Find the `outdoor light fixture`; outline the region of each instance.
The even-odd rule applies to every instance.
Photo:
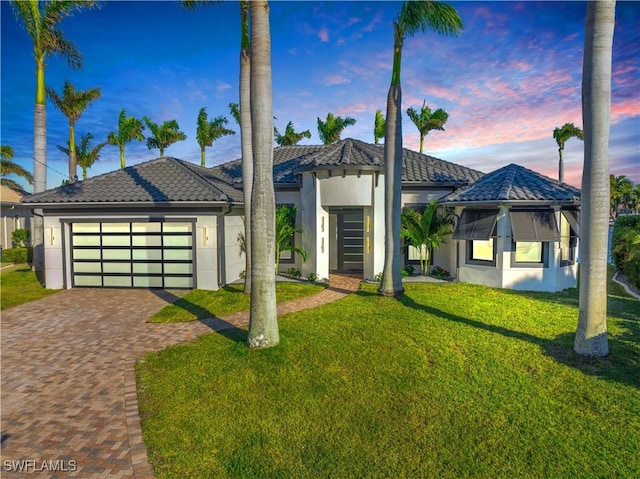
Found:
[[[54,245],[55,238],[54,233],[54,228],[49,228],[50,230],[50,245]]]
[[[207,245],[208,241],[207,228],[205,227],[203,227],[203,245]]]
[[[323,215],[321,218],[321,232],[324,232],[325,226],[325,218]]]
[[[321,239],[321,253],[324,253],[324,247],[325,243],[324,238],[323,236]]]
[[[370,216],[366,216],[366,232],[369,233],[370,231]]]

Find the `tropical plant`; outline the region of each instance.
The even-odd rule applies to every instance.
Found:
[[[328,113],[326,119],[324,121],[318,117],[317,122],[318,133],[321,141],[326,145],[340,141],[342,132],[347,126],[355,125],[356,121],[354,118],[348,117],[343,118],[339,116],[334,116],[333,113]]]
[[[290,251],[301,256],[305,262],[307,258],[307,254],[304,248],[294,246],[294,234],[303,232],[300,228],[295,226],[295,220],[297,212],[297,208],[292,205],[281,205],[276,208],[275,219],[275,244],[276,248],[275,253],[275,271],[277,275],[279,269],[280,259],[282,251]]]
[[[616,219],[621,209],[628,207],[629,200],[633,203],[632,197],[635,196],[634,185],[632,181],[624,175],[616,176],[610,173],[609,177],[610,181],[610,215],[611,219]]]
[[[293,123],[290,121],[286,126],[283,134],[280,133],[277,128],[274,127],[274,131],[275,141],[279,146],[286,146],[295,145],[300,142],[304,138],[311,138],[310,130],[306,130],[299,132],[294,131]]]
[[[412,121],[418,130],[420,137],[419,153],[423,153],[423,145],[425,136],[432,130],[438,130],[443,131],[449,115],[446,111],[440,108],[432,112],[431,108],[426,105],[426,100],[423,100],[423,104],[419,111],[411,107],[406,110],[407,115]]]
[[[251,207],[252,212],[250,226],[251,238],[260,240],[251,241],[251,302],[247,344],[250,349],[268,348],[279,344],[279,334],[276,305],[274,265],[275,261],[275,196],[273,180],[273,121],[271,65],[271,40],[269,24],[269,8],[267,0],[250,1],[251,29],[250,33],[251,67],[250,96],[254,174]]]
[[[559,157],[559,181],[564,182],[563,152],[566,141],[574,137],[583,140],[583,131],[572,123],[566,123],[561,127],[556,127],[553,132],[553,137],[556,141],[558,145]]]
[[[447,4],[430,1],[405,1],[393,22],[394,36],[394,49],[392,75],[387,100],[384,158],[385,194],[385,253],[383,277],[378,290],[381,295],[396,296],[404,291],[400,275],[401,256],[400,251],[401,185],[403,149],[402,142],[401,105],[401,83],[400,78],[403,43],[407,36],[412,36],[419,31],[433,30],[437,33],[447,35],[456,35],[462,28],[462,22],[455,8]]]
[[[91,133],[81,136],[81,141],[77,153],[77,164],[81,167],[83,180],[87,180],[87,171],[95,162],[99,160],[100,150],[108,143],[106,142],[101,143],[92,148],[90,145],[90,141],[94,138]],[[57,148],[64,153],[68,155],[69,153],[69,149],[57,144]]]
[[[21,191],[23,190],[22,186],[15,181],[9,178],[5,176],[12,174],[24,178],[29,184],[33,184],[34,179],[32,174],[23,167],[13,161],[14,151],[12,147],[8,145],[0,145],[0,159],[1,161],[0,166],[1,184],[4,186],[14,190]]]
[[[234,135],[235,131],[228,129],[224,127],[228,122],[227,118],[223,116],[219,116],[209,121],[207,115],[205,106],[200,109],[197,120],[197,131],[196,135],[198,143],[201,149],[201,166],[205,166],[206,162],[205,155],[205,146],[212,146],[214,141],[224,136],[230,135]]]
[[[71,68],[78,70],[81,66],[81,56],[74,44],[67,40],[59,26],[62,21],[76,12],[86,8],[91,8],[97,5],[96,1],[90,0],[48,1],[30,0],[11,0],[17,19],[22,22],[33,42],[35,63],[36,85],[34,125],[34,182],[34,193],[46,190],[47,159],[46,152],[46,138],[47,134],[46,113],[45,70],[47,56],[58,55],[62,56]],[[44,252],[42,247],[44,239],[43,219],[36,215],[34,219],[34,234],[33,243],[35,250],[33,265],[35,272],[42,272],[44,265]]]
[[[87,90],[78,90],[67,80],[65,80],[61,96],[54,89],[47,87],[46,90],[50,99],[68,120],[69,124],[68,156],[69,160],[69,181],[72,182],[76,180],[77,176],[77,159],[75,135],[75,125],[88,106],[93,102],[101,97],[101,92],[99,87],[94,87]]]
[[[452,228],[454,224],[454,215],[447,211],[442,213],[437,212],[438,204],[434,201],[429,203],[422,213],[413,209],[407,209],[402,212],[401,219],[401,224],[400,237],[404,239],[407,247],[410,246],[419,251],[420,257],[420,265],[423,276],[428,273],[428,265],[430,253],[435,249],[445,242],[445,238],[453,232]]]
[[[174,119],[168,120],[159,125],[151,120],[148,116],[143,116],[142,120],[150,131],[152,136],[147,137],[147,145],[149,149],[159,149],[159,156],[164,158],[164,150],[174,143],[178,141],[186,140],[187,137],[185,133],[180,131],[178,122]]]
[[[238,103],[234,103],[232,102],[228,104],[228,105],[230,112],[230,113],[238,125],[240,126],[241,122],[240,117],[240,107]]]
[[[145,139],[143,132],[145,127],[141,120],[133,117],[127,117],[125,109],[123,108],[120,113],[118,123],[118,128],[117,132],[111,132],[108,136],[108,144],[119,146],[121,168],[125,169],[125,144],[134,140],[141,141]]]
[[[584,131],[584,161],[581,201],[581,225],[580,229],[581,251],[578,323],[574,343],[575,353],[590,356],[605,356],[608,352],[607,323],[607,262],[609,227],[609,209],[610,199],[608,175],[608,150],[610,123],[612,50],[615,16],[615,0],[602,0],[597,2],[588,2],[583,60],[582,97],[582,111]]]
[[[385,137],[385,119],[383,115],[381,110],[377,109],[375,114],[374,125],[374,144],[379,144],[379,140]]]

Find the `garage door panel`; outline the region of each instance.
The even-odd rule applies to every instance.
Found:
[[[193,248],[193,222],[155,222],[71,223],[73,286],[109,287],[174,288],[190,288],[194,287]]]

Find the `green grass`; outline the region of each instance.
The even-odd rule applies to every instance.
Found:
[[[0,309],[2,310],[25,303],[39,299],[59,291],[60,290],[44,289],[36,278],[36,274],[29,267],[25,265],[0,274]]]
[[[192,290],[182,298],[164,308],[150,318],[148,322],[167,323],[182,322],[213,317],[221,317],[232,313],[249,309],[250,305],[250,296],[243,294],[243,284],[233,284],[216,291]],[[276,302],[283,302],[317,293],[325,289],[326,285],[321,284],[290,282],[276,282]]]
[[[576,289],[556,294],[512,292],[465,284],[409,284],[400,299],[378,297],[374,285],[365,285],[361,291],[335,303],[280,318],[281,345],[267,350],[248,352],[242,329],[209,334],[194,341],[145,356],[138,365],[139,396],[144,438],[157,478],[264,478],[370,478],[616,478],[640,477],[640,301],[631,299],[613,282],[609,291],[610,355],[603,359],[583,359],[571,352],[579,305]]]

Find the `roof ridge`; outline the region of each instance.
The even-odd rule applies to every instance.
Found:
[[[202,168],[203,167],[184,160],[180,160],[172,157],[166,157],[171,160],[173,165],[179,167],[175,169],[181,169],[187,172],[191,176],[195,177],[195,180],[200,182],[204,186],[208,188],[215,188],[216,192],[222,195],[226,198],[226,201],[230,201],[230,197],[209,180],[193,169],[191,167]],[[223,183],[227,184],[229,187],[233,188],[233,185],[229,184],[223,180],[219,179]],[[190,163],[188,167],[186,163]]]

